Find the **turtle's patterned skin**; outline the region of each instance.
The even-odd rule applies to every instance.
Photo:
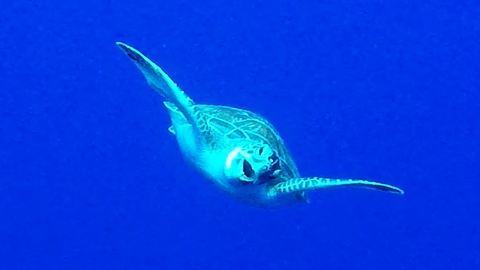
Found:
[[[117,44],[135,64],[140,70],[150,86],[156,90],[164,99],[164,104],[172,121],[172,125],[169,129],[175,136],[182,154],[205,176],[231,195],[242,201],[258,207],[271,207],[286,206],[295,203],[308,201],[306,197],[306,191],[345,186],[362,187],[403,194],[403,190],[387,184],[359,179],[343,179],[316,177],[302,178],[291,156],[278,132],[265,118],[250,111],[224,106],[197,104],[179,88],[161,68],[136,49],[123,43],[117,42]]]

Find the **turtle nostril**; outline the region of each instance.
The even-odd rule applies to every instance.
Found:
[[[252,167],[248,161],[244,160],[243,165],[243,171],[246,177],[251,178],[255,173]]]

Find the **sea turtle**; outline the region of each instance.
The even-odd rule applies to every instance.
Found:
[[[134,63],[140,70],[150,86],[156,90],[164,99],[164,103],[173,124],[168,130],[175,136],[182,154],[189,161],[205,176],[216,184],[222,189],[234,197],[252,205],[260,207],[271,207],[286,206],[298,202],[307,202],[306,191],[344,186],[356,186],[403,194],[403,190],[387,184],[357,179],[340,179],[317,177],[301,178],[294,162],[277,130],[263,117],[250,111],[224,106],[197,104],[180,89],[163,70],[143,54],[134,48],[122,42],[116,42],[119,47]]]

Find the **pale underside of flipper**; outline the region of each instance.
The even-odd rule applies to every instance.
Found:
[[[271,187],[268,192],[270,196],[274,196],[279,195],[314,190],[325,189],[337,187],[360,187],[374,189],[394,193],[400,194],[404,194],[403,190],[394,186],[386,184],[371,181],[355,179],[339,179],[331,178],[313,177],[308,178],[297,178],[291,179],[287,181],[279,183]]]
[[[169,102],[175,105],[182,113],[187,120],[192,124],[197,135],[196,137],[202,140],[208,139],[206,135],[210,134],[204,118],[195,105],[195,104],[173,81],[162,69],[142,53],[130,46],[121,42],[117,42],[117,44],[122,50],[134,63],[142,73],[150,86],[154,89]]]

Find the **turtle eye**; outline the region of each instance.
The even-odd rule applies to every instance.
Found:
[[[259,155],[261,156],[264,150],[264,147],[261,147],[258,152]]]
[[[243,171],[246,177],[251,178],[255,173],[252,167],[248,161],[244,160],[243,165]]]

